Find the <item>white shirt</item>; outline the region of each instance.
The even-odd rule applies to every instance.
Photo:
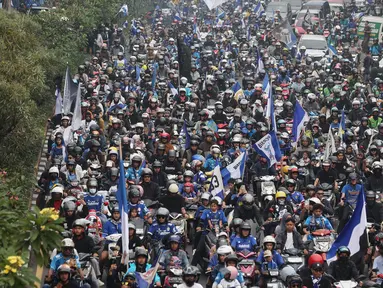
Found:
[[[294,248],[293,235],[293,233],[291,232],[287,232],[287,237],[286,242],[284,248],[285,249],[287,249]]]
[[[373,269],[378,269],[377,275],[378,274],[383,274],[383,257],[381,256],[379,256],[375,258],[373,264]],[[383,279],[378,278],[377,281],[377,283],[381,284],[383,280]]]

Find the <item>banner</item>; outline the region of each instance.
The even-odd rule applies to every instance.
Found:
[[[293,31],[293,30],[287,19],[286,18],[279,26],[275,27],[272,33],[272,34],[276,40],[277,39],[281,42],[283,42],[290,50],[297,42],[297,38]]]

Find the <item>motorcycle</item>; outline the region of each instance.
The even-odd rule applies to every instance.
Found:
[[[261,203],[264,205],[261,207],[266,207],[268,203],[269,202],[273,200],[276,193],[276,190],[274,182],[276,177],[268,175],[267,176],[263,176],[259,177],[259,181],[261,181]]]
[[[279,271],[278,269],[266,269],[267,272],[267,276],[265,277],[265,281],[267,284],[266,288],[283,288],[284,286],[282,282],[279,278]],[[264,263],[265,266],[266,264],[266,268],[267,268],[267,263]]]
[[[237,252],[237,257],[239,258],[238,269],[243,275],[245,281],[246,287],[250,287],[255,285],[255,273],[258,268],[255,263],[255,262],[251,259],[256,257],[256,253],[255,252],[251,252],[247,250],[244,250],[240,252]]]
[[[295,271],[297,271],[301,269],[304,265],[305,264],[305,260],[302,252],[299,250],[295,248],[291,248],[283,251],[282,256],[284,260],[285,263],[294,268]]]
[[[170,213],[169,218],[169,222],[173,224],[181,237],[183,241],[182,242],[181,246],[184,246],[185,244],[185,229],[186,229],[185,225],[186,221],[184,221],[183,215],[178,213],[172,212],[174,213]]]
[[[198,205],[194,204],[187,204],[185,208],[188,215],[188,218],[186,219],[187,223],[187,227],[188,237],[190,240],[191,242],[194,238],[195,230],[195,214],[198,209]]]
[[[330,249],[332,245],[335,240],[335,238],[331,231],[326,229],[319,229],[311,233],[313,237],[313,249],[316,254],[320,254],[323,258],[325,261],[326,259],[326,254]]]
[[[167,288],[176,287],[181,284],[183,283],[182,277],[183,269],[180,267],[179,267],[173,266],[175,267],[170,267],[168,271],[168,275],[165,278],[163,287]]]
[[[322,183],[321,185],[324,191],[324,198],[328,200],[330,202],[332,207],[334,207],[336,202],[336,199],[334,194],[333,193],[333,186],[330,184],[326,183]]]

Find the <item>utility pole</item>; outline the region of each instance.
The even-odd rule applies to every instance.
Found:
[[[3,4],[2,8],[5,10],[10,11],[11,9],[11,1],[13,0],[3,0]]]

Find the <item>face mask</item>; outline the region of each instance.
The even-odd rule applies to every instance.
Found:
[[[284,205],[285,203],[285,199],[279,199],[277,200],[279,205]]]
[[[366,200],[367,205],[369,206],[373,206],[375,202],[375,200]]]
[[[342,262],[346,262],[348,259],[348,257],[346,257],[342,256],[344,257],[339,257],[339,260]]]
[[[93,188],[91,188],[90,190],[89,188],[89,193],[92,194],[93,194],[97,193],[97,189]]]

